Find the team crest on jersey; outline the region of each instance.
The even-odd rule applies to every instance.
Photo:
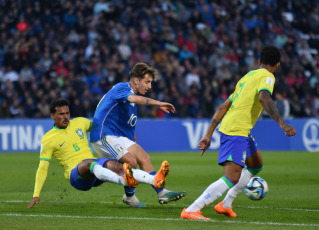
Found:
[[[123,150],[123,148],[118,144],[114,146],[115,148],[118,152],[122,152]]]
[[[84,134],[82,130],[83,129],[77,129],[76,132],[82,140],[83,137],[84,139]]]
[[[245,163],[246,159],[246,151],[244,151],[243,154],[242,158],[242,162]]]

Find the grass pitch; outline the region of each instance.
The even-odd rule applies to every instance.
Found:
[[[0,154],[0,229],[140,229],[272,229],[319,229],[319,186],[318,171],[319,153],[297,152],[262,152],[265,168],[259,175],[267,181],[269,186],[269,192],[264,200],[256,201],[249,200],[242,192],[235,200],[233,204],[233,209],[239,216],[233,220],[213,212],[213,206],[223,199],[221,198],[203,209],[203,215],[212,219],[208,222],[185,220],[180,219],[180,214],[183,208],[188,206],[214,181],[221,177],[223,173],[222,167],[217,165],[217,152],[207,152],[201,158],[199,151],[190,153],[150,153],[155,169],[159,168],[162,161],[167,159],[170,163],[171,172],[166,185],[167,189],[178,191],[186,191],[187,195],[184,199],[164,205],[159,204],[154,190],[148,185],[140,184],[136,192],[139,199],[149,207],[142,209],[134,209],[121,202],[124,191],[122,186],[109,183],[105,183],[101,186],[86,192],[76,191],[64,178],[62,168],[55,159],[51,162],[47,179],[42,190],[40,203],[30,209],[26,208],[32,199],[35,176],[39,161],[39,153],[32,153]]]

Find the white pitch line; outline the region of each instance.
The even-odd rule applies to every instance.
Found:
[[[0,216],[15,217],[34,217],[55,218],[60,218],[87,219],[102,219],[123,220],[135,220],[156,221],[197,221],[195,220],[185,220],[178,218],[151,218],[131,217],[127,217],[105,216],[81,216],[59,215],[55,215],[33,214],[26,214],[12,213],[9,213],[5,214],[0,214]],[[310,227],[319,227],[319,224],[315,224],[295,223],[289,223],[267,222],[257,222],[253,221],[251,222],[247,221],[227,220],[224,221],[220,220],[209,220],[204,222],[215,222],[235,224],[242,224],[263,225],[268,225],[285,226],[289,226]]]
[[[319,212],[319,209],[310,209],[296,208],[292,208],[276,207],[262,207],[246,206],[237,206],[235,207],[242,208],[257,209],[269,209],[284,210],[300,211],[315,212]]]
[[[261,209],[281,210],[301,211],[310,212],[319,212],[319,209],[312,209],[294,208],[276,207],[263,207],[245,206],[235,206],[239,208],[259,209]],[[41,202],[54,203],[68,203],[72,204],[72,203],[76,204],[91,203],[93,202],[81,201],[60,201],[56,200],[58,201],[43,201]],[[9,203],[28,203],[31,201],[17,200],[7,200],[5,201],[0,201],[0,202]],[[96,201],[96,203],[105,204],[123,204],[122,202],[118,202],[102,201]],[[172,203],[170,203],[169,206],[180,206],[180,205]],[[147,205],[151,205],[151,203],[143,203]]]

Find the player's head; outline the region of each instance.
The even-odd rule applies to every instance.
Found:
[[[281,54],[278,48],[274,46],[267,46],[262,49],[261,54],[259,61],[259,64],[262,65],[268,65],[273,68],[274,71],[279,68],[280,64]]]
[[[53,101],[50,106],[51,117],[55,122],[55,126],[58,128],[62,129],[67,127],[69,123],[70,117],[69,107],[70,103],[68,100],[61,98],[60,98]]]
[[[157,80],[158,72],[157,70],[151,67],[144,63],[137,63],[135,65],[130,73],[130,79],[131,85],[135,93],[138,93],[144,95],[147,91],[151,89],[151,83],[154,79],[155,82]]]

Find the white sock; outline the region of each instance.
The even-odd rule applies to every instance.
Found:
[[[94,174],[99,180],[104,181],[110,182],[118,184],[127,186],[127,185],[122,177],[118,175],[112,171],[106,168],[105,168],[98,164],[95,164],[92,171],[93,171]]]
[[[186,210],[188,212],[196,212],[200,210],[205,206],[208,205],[213,202],[217,199],[222,196],[223,193],[229,189],[229,187],[226,183],[221,177],[220,179],[211,184],[202,194],[199,198],[192,203]]]
[[[229,209],[232,205],[232,203],[233,201],[244,188],[248,183],[249,181],[254,175],[247,170],[247,168],[244,168],[242,171],[240,178],[238,182],[234,187],[229,190],[223,201],[223,207],[227,209]]]
[[[140,183],[142,183],[154,185],[155,181],[155,176],[151,175],[148,173],[142,170],[138,169],[132,169],[134,178]]]
[[[159,197],[170,191],[171,190],[168,190],[164,188],[163,190],[158,193],[158,195]]]

